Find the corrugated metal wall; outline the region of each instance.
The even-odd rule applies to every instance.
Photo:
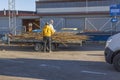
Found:
[[[111,30],[111,18],[105,17],[107,18],[86,18],[85,22],[86,22],[85,30],[90,31],[107,31]]]
[[[81,1],[77,2],[79,1],[74,2],[76,1],[72,2],[67,1],[69,2],[61,2],[57,3],[59,2],[54,3],[56,2],[53,3],[52,1],[48,3],[49,2],[43,3],[38,3],[36,4],[36,8],[55,8],[68,7],[82,7],[89,6],[87,7],[94,6],[108,6],[113,4],[117,4],[120,3],[120,0],[103,0],[99,1],[101,0],[91,1],[86,1],[88,0],[85,1]]]
[[[50,21],[51,19],[54,20],[54,25],[53,23],[54,28],[58,31],[62,29],[61,28],[65,26],[65,18],[61,17],[42,17],[40,20],[40,25],[42,28],[45,24],[45,23]]]
[[[104,18],[103,15],[97,15],[96,18],[93,14],[93,16],[86,15],[88,16],[84,16],[78,15],[80,16],[76,17],[72,15],[68,17],[64,16],[66,17],[59,16],[59,17],[54,16],[48,17],[42,17],[40,21],[41,25],[42,26],[51,19],[55,20],[54,21],[54,26],[58,31],[62,28],[64,27],[75,28],[79,28],[81,32],[82,31],[109,31],[113,30],[114,31],[115,29],[112,28],[111,17],[107,17],[110,15],[104,15]],[[73,8],[78,7],[76,8],[80,8],[73,12],[80,12],[79,11],[79,9],[81,10],[80,11],[82,11],[81,6],[85,11],[87,11],[85,10],[90,11],[90,10],[94,12],[95,11],[101,11],[101,10],[105,11],[109,11],[109,6],[113,4],[117,4],[120,3],[120,0],[103,0],[99,1],[95,0],[97,1],[79,2],[81,1],[77,2],[58,2],[60,3],[56,2],[42,3],[37,3],[36,5],[36,9],[38,13],[38,14],[42,13],[42,9],[43,10],[43,14],[45,10],[43,9],[48,9],[46,13],[49,13],[49,10],[51,14],[53,13],[57,13],[57,12],[54,11],[58,11],[59,14],[61,12],[65,13],[68,9],[65,8],[70,8],[70,11],[67,12],[69,13],[71,11],[72,13],[73,11],[72,10],[76,10]],[[116,25],[116,30],[116,31],[120,31],[119,24],[120,26],[120,21],[118,21]],[[97,8],[98,6],[102,8]],[[92,8],[92,10],[90,9],[88,8]],[[105,7],[106,5],[107,7],[107,8]],[[52,10],[49,9],[52,8]],[[88,7],[87,9],[85,8]],[[59,9],[60,7],[60,11]]]
[[[85,30],[84,29],[85,23],[85,18],[81,18],[77,17],[78,18],[74,17],[71,17],[69,18],[70,17],[66,18],[65,22],[66,20],[65,24],[66,22],[66,27],[71,28],[77,28],[81,31]]]
[[[120,31],[120,18],[119,16],[118,21],[116,24],[116,29],[114,25],[113,29],[115,29],[113,30]]]
[[[120,31],[120,25],[119,27],[120,23],[120,19],[118,16],[117,20],[118,18],[118,22],[114,23],[111,22],[111,19],[113,18],[109,17],[106,17],[102,18],[86,18],[85,21],[85,30],[90,31],[106,31],[104,32],[111,31]],[[117,25],[112,25],[112,24],[116,24]]]
[[[10,29],[9,28],[9,18],[7,17],[0,17],[0,33],[4,33],[2,34],[7,33],[9,33]],[[17,18],[16,21],[16,31],[17,33],[15,34],[20,34],[21,33],[22,21],[20,18]]]
[[[79,28],[80,30],[84,30],[85,22],[85,18],[81,18],[71,17],[56,17],[52,16],[54,17],[42,17],[40,20],[41,27],[43,27],[46,22],[49,22],[50,19],[53,19],[54,21],[54,28],[58,31],[59,31],[63,28]]]
[[[22,26],[23,28],[22,23],[22,19],[21,18],[17,18],[16,21],[16,34],[21,34],[22,32]]]
[[[85,32],[83,31],[91,32],[95,32],[99,31],[100,32],[105,31],[105,32],[113,30],[111,31],[120,31],[120,25],[119,27],[120,23],[120,20],[118,16],[118,20],[119,19],[117,23],[116,22],[116,26],[112,26],[111,17],[103,17],[105,18],[101,17],[102,18],[98,17],[99,18],[95,17],[97,18],[93,17],[89,18],[79,17],[73,17],[75,16],[71,17],[73,16],[69,17],[56,17],[52,16],[54,17],[45,17],[40,19],[41,26],[43,27],[45,23],[45,22],[49,22],[50,19],[53,19],[54,21],[54,28],[58,31],[60,31],[62,27],[63,28],[78,28],[79,30],[80,31]]]
[[[0,33],[4,33],[9,31],[9,19],[6,17],[0,17]]]

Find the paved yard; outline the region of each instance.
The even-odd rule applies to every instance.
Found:
[[[82,46],[73,46],[65,47],[61,46],[55,51],[54,51],[51,53],[35,52],[33,49],[33,47],[29,47],[11,46],[0,46],[0,80],[116,80],[120,79],[119,73],[115,71],[112,65],[105,63],[104,56],[104,45],[102,44],[87,44]]]

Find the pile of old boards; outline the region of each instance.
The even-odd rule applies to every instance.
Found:
[[[68,43],[79,43],[80,41],[84,41],[88,39],[89,37],[85,35],[76,35],[76,33],[68,32],[54,32],[56,33],[52,36],[52,40],[55,42],[62,43],[60,44],[66,45]],[[28,32],[26,33],[22,33],[21,35],[17,35],[10,37],[13,38],[14,40],[17,39],[15,40],[20,39],[34,40],[43,40],[42,33],[38,33]]]

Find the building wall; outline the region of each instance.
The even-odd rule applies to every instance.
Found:
[[[25,15],[27,16],[17,16],[16,19],[16,27],[10,27],[9,29],[9,17],[8,16],[4,17],[0,17],[0,34],[9,33],[15,34],[16,31],[16,34],[21,34],[23,31],[22,32],[23,28],[23,21],[21,20],[26,19],[39,19],[39,16],[31,16]]]
[[[71,28],[78,28],[80,30],[78,31],[83,31],[84,30],[85,22],[85,18],[79,17],[69,17],[65,18],[66,20],[65,19],[66,23],[66,27]]]
[[[5,33],[9,33],[10,32],[9,23],[9,18],[7,17],[0,17],[0,32],[4,34]],[[23,21],[19,18],[16,19],[16,23],[17,27],[16,25],[16,30],[17,34],[19,34],[21,30],[21,23],[22,25],[21,21]],[[15,28],[13,28],[11,27],[12,30],[15,30]]]
[[[104,10],[109,11],[109,6],[113,4],[117,4],[120,3],[120,0],[100,0],[96,1],[98,0],[93,1],[89,1],[89,0],[86,2],[86,0],[82,1],[68,1],[64,2],[64,1],[59,2],[55,1],[57,2],[50,1],[52,2],[48,1],[50,2],[43,2],[39,1],[39,3],[36,3],[36,7],[37,13],[50,13],[48,12],[53,13],[61,12],[62,14],[62,12],[65,13],[68,11],[66,10],[70,10],[67,12],[73,12],[73,11],[77,12],[81,12],[82,11],[83,12],[84,11],[88,12],[92,10],[101,11],[106,11]],[[87,7],[89,9],[84,9]],[[75,11],[76,8],[78,11]],[[107,8],[107,9],[104,8],[108,7]]]
[[[45,22],[49,22],[50,19],[53,19],[54,21],[54,28],[58,31],[59,31],[63,28],[78,28],[79,30],[79,32],[86,32],[84,31],[89,32],[107,32],[112,30],[113,31],[120,31],[120,25],[119,27],[120,23],[120,17],[116,17],[118,18],[118,22],[115,23],[117,24],[113,26],[111,20],[113,18],[109,17],[83,17],[69,16],[71,17],[59,16],[60,17],[55,16],[49,17],[49,16],[47,17],[43,17],[40,19],[41,27],[43,27],[45,23]]]
[[[113,28],[115,27],[114,25],[112,29],[111,16],[109,14],[109,9],[110,5],[115,4],[116,4],[120,3],[120,0],[93,0],[86,2],[86,0],[72,1],[73,0],[69,1],[52,1],[54,0],[48,1],[50,0],[42,1],[40,0],[36,5],[37,14],[40,14],[42,18],[41,19],[41,23],[44,21],[42,20],[47,21],[51,19],[54,19],[55,23],[54,22],[54,27],[58,30],[59,30],[63,27],[76,27],[80,29],[80,31],[112,31],[110,30],[117,31],[115,30],[120,31],[119,25],[120,23],[119,21],[116,23],[116,29]],[[108,14],[103,13],[105,12],[108,12]],[[43,15],[42,17],[42,14],[46,14],[45,16]],[[89,15],[92,13],[94,15]],[[57,17],[56,14],[59,14]],[[98,12],[98,14],[95,13]],[[43,26],[43,24],[40,25]],[[75,14],[78,13],[77,15]],[[66,15],[69,14],[71,15]],[[82,12],[82,16],[81,14]],[[119,17],[117,18],[119,19]],[[73,14],[70,14],[71,13]],[[101,14],[102,13],[104,14]],[[48,17],[45,17],[46,16]]]
[[[45,24],[45,23],[50,21],[51,19],[54,20],[54,25],[53,23],[54,28],[58,31],[61,30],[62,27],[65,27],[65,18],[63,17],[56,17],[52,16],[54,17],[44,17],[40,18],[40,23],[41,25],[39,26],[43,27]]]
[[[81,1],[80,0],[78,1],[68,1],[64,2],[66,1],[56,2],[58,1],[54,2],[53,1],[49,2],[51,1],[47,2],[48,1],[44,2],[39,1],[39,3],[36,3],[36,7],[39,8],[54,8],[59,7],[57,8],[66,7],[84,7],[89,6],[87,7],[94,6],[108,6],[112,4],[116,4],[120,3],[120,1],[118,0],[95,0],[91,1],[87,0],[89,1],[85,0]],[[86,3],[86,1],[87,1],[87,2]]]
[[[16,34],[21,34],[22,32],[22,26],[23,28],[22,23],[22,19],[18,17],[17,16],[16,23]]]
[[[6,17],[0,17],[0,33],[8,32],[9,30],[9,19]]]

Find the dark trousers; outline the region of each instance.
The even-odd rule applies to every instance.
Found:
[[[43,37],[44,44],[43,48],[44,46],[43,50],[44,48],[44,52],[49,51],[51,51],[51,37]]]

